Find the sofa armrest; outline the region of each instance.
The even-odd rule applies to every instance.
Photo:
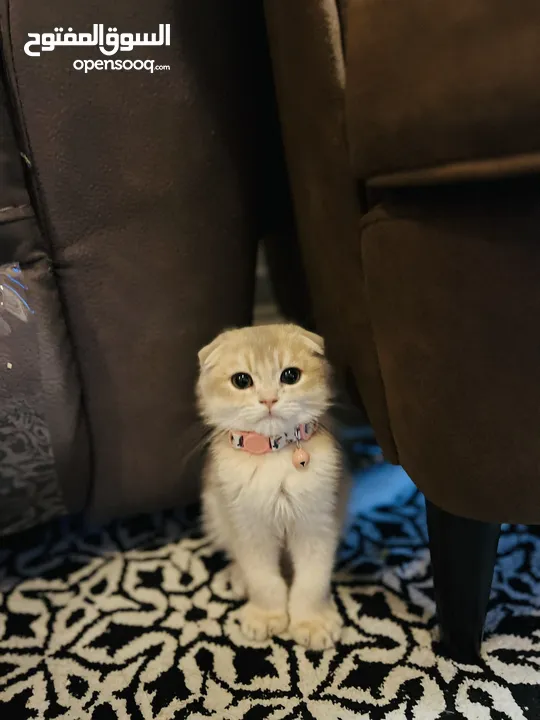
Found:
[[[535,171],[540,168],[540,88],[537,80],[540,63],[540,5],[530,0],[512,4],[504,0],[459,0],[455,3],[437,3],[427,0],[372,2],[348,0],[347,111],[351,159],[357,176],[374,185],[394,185],[507,175]]]

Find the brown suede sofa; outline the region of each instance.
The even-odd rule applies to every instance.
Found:
[[[532,523],[540,521],[540,91],[537,75],[540,64],[540,6],[532,1],[468,0],[440,4],[422,0],[375,2],[360,0],[267,0],[265,4],[277,94],[299,236],[319,330],[325,334],[337,365],[353,375],[387,459],[403,466],[426,496],[437,603],[444,644],[458,660],[474,661],[478,656],[501,522]]]
[[[262,8],[248,0],[156,0],[135,5],[125,0],[73,4],[62,0],[0,0],[0,338],[0,533],[15,532],[60,515],[86,510],[100,518],[166,507],[195,500],[198,490],[196,467],[188,461],[200,437],[192,398],[198,349],[224,327],[251,322],[255,257],[260,236],[276,237],[286,211],[265,206],[274,186],[285,187]],[[24,52],[29,33],[51,33],[55,27],[89,33],[95,22],[130,33],[156,33],[160,24],[170,24],[170,46],[136,48],[113,59],[147,60],[170,67],[167,71],[77,70],[81,60],[105,60],[98,47],[61,46],[33,57]]]

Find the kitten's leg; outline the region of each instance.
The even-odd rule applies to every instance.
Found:
[[[287,600],[288,589],[280,571],[280,542],[267,528],[259,528],[255,537],[251,534],[239,534],[238,541],[235,545],[235,554],[238,565],[246,581],[249,600],[241,610],[241,626],[244,633],[249,639],[262,641],[273,635],[283,632],[288,627]]]
[[[294,568],[294,576],[289,598],[290,632],[295,641],[313,650],[323,650],[332,646],[340,638],[342,621],[331,600],[330,584],[338,538],[338,527],[325,527],[325,523],[314,522],[310,527],[304,525],[296,530],[289,539],[289,548]]]
[[[202,495],[204,532],[216,547],[225,552],[231,561],[227,569],[227,573],[232,595],[235,599],[244,599],[246,595],[246,583],[242,572],[235,558],[233,550],[233,543],[231,539],[232,531],[228,519],[224,510],[217,491],[208,481]]]
[[[250,638],[256,640],[263,640],[286,629],[288,624],[287,605],[287,586],[281,575],[279,562],[281,546],[270,525],[264,527],[264,522],[252,524],[245,522],[245,516],[241,516],[234,521],[227,509],[227,504],[221,496],[218,487],[212,483],[212,475],[207,471],[204,481],[203,500],[203,514],[205,531],[216,545],[227,552],[232,561],[229,571],[232,592],[239,597],[246,597],[246,591],[250,601],[241,609],[241,623],[243,632]]]

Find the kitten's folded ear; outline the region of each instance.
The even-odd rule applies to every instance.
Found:
[[[217,352],[221,346],[225,338],[233,329],[228,329],[219,334],[213,341],[204,347],[198,352],[198,357],[201,370],[202,369],[209,367],[213,362],[216,356]]]
[[[212,360],[220,346],[222,341],[222,336],[220,335],[210,343],[201,349],[198,353],[198,357],[200,368],[203,369],[209,366],[212,362]]]
[[[306,344],[318,355],[324,356],[325,352],[325,343],[324,339],[320,336],[312,332],[306,330],[300,327],[300,333],[301,337],[305,340]]]

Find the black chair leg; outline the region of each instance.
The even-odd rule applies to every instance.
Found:
[[[479,661],[482,638],[497,551],[500,528],[499,524],[482,522],[458,517],[440,509],[426,500],[427,515],[436,602],[441,635],[442,646],[452,659],[464,663],[475,664]]]

